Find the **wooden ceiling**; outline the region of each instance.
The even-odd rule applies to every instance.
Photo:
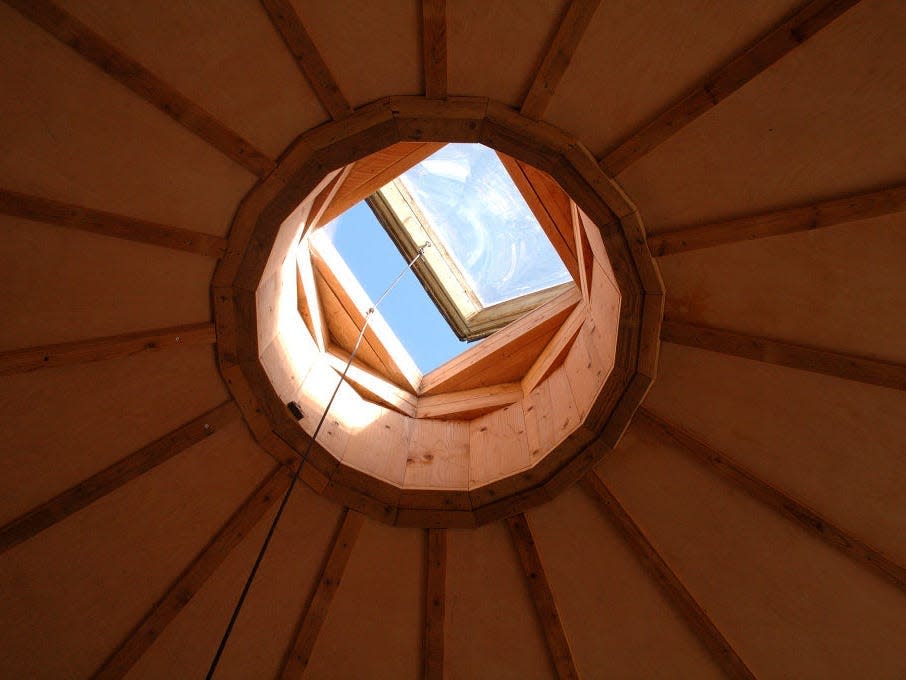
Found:
[[[243,196],[300,132],[390,94],[484,95],[566,130],[591,149],[642,211],[666,282],[668,317],[657,382],[616,450],[582,484],[522,516],[474,530],[411,530],[382,526],[303,488],[292,499],[222,661],[223,675],[274,677],[303,668],[309,677],[903,677],[906,591],[904,374],[906,223],[902,193],[906,152],[906,7],[883,0],[657,3],[568,1],[477,3],[278,0],[228,5],[5,0],[1,6],[0,229],[4,290],[0,306],[0,429],[3,433],[0,551],[0,669],[9,677],[195,677],[204,675],[286,477],[254,441],[232,405],[211,353],[211,275]]]

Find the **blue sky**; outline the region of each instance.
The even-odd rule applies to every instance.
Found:
[[[571,280],[565,267],[494,151],[479,144],[449,144],[400,177],[485,307]],[[410,270],[381,304],[380,311],[421,371],[426,373],[466,350],[471,343],[459,341],[418,280]],[[364,200],[325,227],[332,243],[372,300],[376,300],[407,264]]]
[[[380,312],[406,348],[421,371],[426,373],[462,352],[471,345],[458,339],[427,294],[415,275],[409,270],[381,305]],[[376,300],[407,264],[366,203],[360,202],[326,227],[335,247],[372,300]]]

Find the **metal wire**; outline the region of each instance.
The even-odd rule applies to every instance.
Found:
[[[426,242],[407,265],[397,276],[373,305],[368,309],[352,351],[329,400],[317,424],[306,449],[298,463],[292,477],[245,583],[206,676],[206,680],[212,680],[239,614],[272,538],[301,472],[302,467],[313,447],[325,420],[360,346],[369,323],[378,306],[424,253],[425,249],[430,246],[430,242]]]

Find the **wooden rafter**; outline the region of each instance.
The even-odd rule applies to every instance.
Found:
[[[826,201],[729,220],[696,225],[649,236],[648,243],[653,254],[658,257],[731,243],[805,231],[906,211],[906,185],[898,185],[877,191],[847,196]]]
[[[259,177],[267,175],[274,167],[274,162],[250,143],[133,59],[107,41],[50,0],[3,0],[9,5],[122,84],[217,149],[231,159]]]
[[[599,4],[601,0],[572,0],[563,17],[556,33],[535,76],[521,107],[521,114],[531,118],[540,119],[544,114]]]
[[[326,351],[329,335],[324,310],[311,260],[308,241],[304,240],[299,246],[297,257],[297,296],[299,312],[320,351]]]
[[[425,625],[423,645],[424,680],[443,680],[444,652],[445,605],[447,554],[447,542],[446,529],[427,529],[425,612]]]
[[[425,97],[432,99],[444,99],[447,95],[447,60],[446,37],[446,0],[422,0],[422,38],[425,90]]]
[[[204,439],[238,418],[239,412],[233,400],[222,404],[136,451],[117,462],[8,523],[0,528],[0,554],[59,522]]]
[[[738,90],[788,53],[814,35],[858,2],[858,0],[811,0],[782,22],[770,30],[727,63],[709,75],[702,84],[695,86],[677,101],[606,154],[600,162],[603,170],[611,176],[617,175],[680,130]]]
[[[242,541],[250,531],[285,491],[290,481],[282,466],[276,466],[267,476],[170,587],[166,593],[151,609],[137,626],[108,658],[94,676],[95,680],[110,680],[124,677],[208,580],[227,557]]]
[[[583,478],[582,485],[599,504],[608,518],[622,535],[672,604],[684,617],[693,631],[729,677],[750,680],[756,680],[753,674],[692,595],[596,473],[592,471]]]
[[[299,68],[308,81],[319,100],[333,119],[340,119],[352,113],[352,108],[340,88],[289,0],[261,0],[262,5],[296,62]]]
[[[663,341],[802,370],[820,373],[850,380],[906,391],[906,365],[780,341],[765,337],[749,335],[728,330],[698,325],[668,318],[664,320],[661,330],[661,337]]]
[[[760,501],[843,552],[856,561],[868,565],[906,593],[906,566],[895,563],[881,552],[838,526],[814,510],[783,491],[764,481],[752,472],[711,447],[689,432],[647,409],[641,408],[636,417],[636,421],[680,445],[680,448],[710,467]]]
[[[90,339],[0,352],[0,376],[28,372],[36,370],[104,360],[146,352],[184,346],[213,344],[216,340],[214,325],[210,322],[201,323]]]
[[[526,581],[547,642],[548,648],[560,680],[577,680],[579,676],[573,657],[540,556],[526,517],[522,513],[507,518],[506,522],[526,577]]]
[[[218,258],[224,254],[227,242],[224,238],[211,235],[75,205],[6,190],[0,189],[0,214],[86,231],[112,237]]]
[[[334,596],[339,588],[349,558],[364,521],[364,516],[352,510],[344,509],[339,528],[332,544],[329,549],[324,566],[311,596],[305,607],[293,637],[293,643],[285,658],[280,674],[281,680],[288,680],[301,678],[309,661],[318,635],[325,620]]]

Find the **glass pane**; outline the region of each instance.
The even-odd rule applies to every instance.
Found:
[[[479,144],[449,144],[402,175],[401,180],[424,214],[431,227],[451,256],[484,307],[571,281],[570,275],[494,151]]]

